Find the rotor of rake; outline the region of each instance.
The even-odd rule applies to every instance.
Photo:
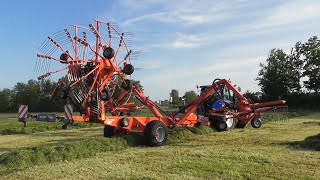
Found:
[[[57,87],[53,90],[52,95],[59,88],[63,89],[63,98],[71,99],[78,108],[85,110],[85,114],[89,116],[98,116],[106,111],[113,113],[136,110],[140,108],[128,102],[132,94],[131,88],[132,84],[130,77],[134,71],[134,67],[131,63],[132,58],[136,58],[138,53],[128,48],[128,44],[131,40],[132,36],[131,34],[120,33],[115,26],[95,19],[95,25],[91,24],[87,27],[73,25],[74,33],[72,33],[67,29],[57,32],[52,35],[47,37],[46,41],[40,46],[39,50],[41,53],[37,54],[37,59],[35,71],[43,74],[38,77],[39,80],[48,78],[61,72],[67,73],[59,80]],[[54,67],[56,70],[49,71],[53,66],[52,60],[56,62]],[[119,96],[114,95],[117,90],[122,92]]]

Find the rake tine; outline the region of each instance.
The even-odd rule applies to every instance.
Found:
[[[50,49],[51,50],[46,53],[50,56],[54,53],[56,49],[55,46],[51,46],[53,47]]]
[[[43,64],[44,72],[48,72],[47,65],[47,63],[46,59],[43,58]]]
[[[82,97],[80,97],[78,89],[75,94],[75,97],[76,95],[80,102],[84,101],[83,100]]]
[[[48,59],[46,59],[46,65],[47,73],[49,70],[49,66],[50,60]]]
[[[63,32],[65,30],[62,30],[58,31],[52,34],[53,35]]]
[[[43,53],[47,55],[49,55],[49,51],[50,53],[54,47],[54,45],[50,43],[51,44],[47,44],[49,45],[46,47],[46,50],[45,48]]]
[[[42,44],[38,49],[39,51],[43,51],[43,49],[46,45],[47,47],[48,42],[47,38],[46,40],[44,40]]]
[[[40,73],[43,73],[44,72],[43,67],[43,62],[41,58],[40,67]]]
[[[37,57],[36,64],[35,65],[34,72],[38,72],[37,71],[39,60],[40,57]]]
[[[46,40],[46,42],[43,46],[39,48],[40,52],[41,52],[45,54],[44,52],[46,52],[48,48],[49,48],[51,43],[50,42],[49,40]]]
[[[79,98],[78,100],[78,98],[74,92],[73,95],[78,102],[79,104],[81,102]]]

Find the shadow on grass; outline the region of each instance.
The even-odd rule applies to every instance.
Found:
[[[308,125],[315,125],[318,126],[316,125],[320,126],[320,122],[318,121],[310,121],[306,122],[303,122],[303,124]]]
[[[282,143],[280,144],[284,145],[288,145],[296,149],[303,149],[307,150],[320,151],[320,134],[316,134],[318,135],[310,136],[306,138],[302,141],[298,141]]]

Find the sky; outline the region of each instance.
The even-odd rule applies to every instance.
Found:
[[[129,32],[135,35],[131,47],[140,51],[139,58],[131,63],[137,68],[132,76],[134,80],[139,80],[144,87],[145,94],[154,100],[169,99],[170,89],[177,89],[181,97],[187,91],[192,90],[197,91],[196,85],[210,85],[215,78],[231,79],[232,83],[240,86],[243,93],[247,90],[254,91],[260,90],[255,80],[260,69],[259,64],[264,63],[269,53],[272,48],[279,48],[289,52],[297,41],[306,41],[309,37],[320,34],[320,0],[270,0],[266,1],[244,0],[150,0],[111,0],[69,1],[63,0],[47,1],[34,0],[30,1],[1,1],[0,10],[0,47],[1,51],[0,82],[0,88],[11,88],[18,82],[26,82],[30,79],[35,79],[40,74],[34,73],[38,48],[48,35],[66,28],[71,28],[72,23],[85,26],[97,19],[117,24],[121,32]]]

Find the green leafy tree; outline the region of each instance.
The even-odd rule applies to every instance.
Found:
[[[11,109],[12,105],[12,101],[13,91],[9,89],[6,88],[1,91],[0,92],[0,112],[9,112]]]
[[[180,99],[178,90],[174,89],[172,89],[170,93],[170,97],[172,98],[172,103],[171,101],[172,105],[176,106],[180,105],[181,101],[181,97]]]
[[[192,102],[193,101],[197,98],[197,96],[196,92],[192,90],[193,91],[187,91],[183,97],[184,99],[185,97],[185,102],[188,103]]]
[[[304,84],[307,89],[314,90],[314,91],[317,95],[320,89],[320,41],[317,36],[315,36],[310,38],[307,42],[301,45],[299,49],[303,56],[301,59],[301,63],[305,63],[303,65],[303,76],[307,77],[307,79],[308,80],[304,81]]]
[[[266,61],[268,63],[264,64],[260,64],[261,70],[260,70],[257,78],[256,79],[261,87],[262,91],[267,94],[268,94],[274,98],[276,98],[285,94],[286,94],[294,88],[294,75],[293,77],[294,71],[294,67],[290,65],[289,60],[290,62],[290,59],[288,55],[280,49],[272,49]]]

